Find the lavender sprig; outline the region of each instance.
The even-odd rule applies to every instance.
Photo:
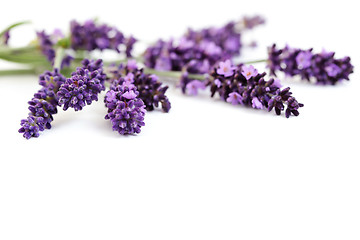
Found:
[[[117,80],[124,77],[127,78],[131,78],[139,93],[139,98],[142,99],[146,107],[146,110],[151,111],[161,106],[162,110],[165,112],[169,112],[171,105],[166,93],[168,86],[163,86],[162,82],[160,82],[157,76],[153,74],[145,74],[143,68],[138,68],[137,64],[135,60],[129,60],[126,65],[122,64],[117,66],[113,65],[108,68],[107,75],[110,82]]]
[[[51,128],[51,122],[54,120],[52,115],[57,113],[57,106],[63,106],[64,110],[73,107],[75,111],[80,110],[87,104],[89,105],[93,100],[97,100],[97,96],[100,91],[105,90],[104,82],[106,77],[102,70],[102,60],[90,60],[84,59],[82,63],[83,66],[74,71],[71,77],[67,79],[59,72],[58,68],[55,68],[53,72],[47,71],[39,77],[39,83],[42,87],[29,102],[29,118],[21,120],[21,127],[19,131],[25,138],[38,137],[40,131]]]
[[[145,60],[144,61],[147,67],[165,71],[181,71],[185,69],[187,72],[195,74],[201,74],[209,72],[215,64],[226,59],[239,55],[242,44],[241,41],[241,32],[245,29],[250,29],[264,22],[264,20],[258,16],[253,18],[245,18],[238,22],[230,22],[222,27],[216,28],[215,27],[202,29],[198,31],[190,29],[188,31],[183,37],[175,41],[173,40],[165,41],[161,40],[157,41],[154,45],[147,48],[144,55]]]
[[[218,66],[213,69],[210,73],[210,77],[202,84],[197,80],[186,78],[182,78],[183,84],[183,91],[193,95],[196,94],[198,89],[204,89],[205,84],[210,88],[211,96],[213,98],[217,92],[221,99],[234,105],[243,105],[258,109],[266,109],[270,111],[275,108],[276,115],[280,115],[283,110],[287,119],[290,115],[299,116],[298,108],[305,106],[301,103],[298,103],[296,99],[291,95],[290,88],[285,88],[281,90],[280,80],[274,79],[264,80],[266,73],[259,73],[252,65],[246,66],[241,64],[237,66],[231,64],[230,60],[226,60],[225,62],[220,62]]]
[[[97,49],[102,50],[106,49],[110,49],[115,50],[120,53],[120,46],[124,45],[126,48],[126,53],[127,57],[131,57],[131,53],[133,46],[137,40],[133,37],[125,38],[124,34],[114,27],[111,27],[105,24],[98,24],[92,20],[88,20],[83,24],[78,23],[77,21],[73,20],[70,25],[71,37],[71,48],[75,50],[84,50],[91,51]]]
[[[52,72],[47,71],[39,77],[39,84],[43,87],[35,94],[31,101],[28,102],[30,112],[28,118],[21,120],[21,128],[19,129],[19,133],[23,133],[23,136],[27,139],[34,137],[38,137],[40,131],[51,128],[51,122],[54,120],[52,115],[57,113],[58,98],[56,94],[61,85],[65,82],[65,77],[59,73],[58,69],[54,69],[54,71]]]
[[[276,76],[277,71],[281,71],[290,76],[299,76],[303,79],[309,81],[313,78],[319,84],[329,84],[333,85],[344,80],[349,80],[349,76],[353,71],[353,66],[350,61],[351,61],[350,57],[345,57],[340,59],[334,58],[335,54],[334,52],[328,52],[324,51],[320,53],[313,53],[311,49],[305,50],[294,48],[287,46],[283,49],[277,48],[275,44],[268,49],[268,65],[271,74]]]
[[[105,119],[109,119],[111,121],[113,130],[118,132],[122,135],[140,133],[141,131],[141,127],[145,125],[144,121],[144,117],[146,112],[144,103],[139,97],[139,93],[133,83],[134,80],[131,76],[130,72],[127,77],[121,77],[117,80],[112,81],[110,89],[106,94],[104,101],[105,105],[108,109],[108,113],[105,117]]]

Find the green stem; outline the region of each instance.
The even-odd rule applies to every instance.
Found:
[[[4,70],[0,70],[0,76],[18,75],[22,75],[35,74],[36,72],[36,70],[32,68],[33,69],[20,69]]]
[[[266,62],[269,60],[267,59],[261,59],[261,60],[247,61],[243,63],[246,64],[250,64],[261,63]]]
[[[61,69],[61,65],[64,57],[65,55],[65,49],[61,47],[60,47],[56,49],[56,51],[54,63],[53,67],[54,69],[56,68],[60,70]]]
[[[174,78],[179,79],[184,74],[180,71],[161,71],[150,68],[144,68],[144,72],[148,74],[156,74],[154,75],[170,78]],[[188,77],[192,79],[203,80],[207,79],[205,74],[188,74]]]

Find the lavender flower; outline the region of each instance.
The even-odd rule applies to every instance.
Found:
[[[55,50],[53,49],[53,45],[54,45],[51,39],[50,35],[46,34],[45,30],[40,32],[37,32],[37,36],[39,44],[41,51],[47,58],[49,62],[53,63],[55,56]]]
[[[51,35],[47,35],[45,31],[37,32],[37,36],[40,49],[43,54],[51,64],[54,64],[55,55],[55,51],[54,47],[58,40],[59,40],[62,33],[60,33],[58,29]],[[61,69],[64,67],[70,66],[71,63],[74,58],[73,57],[69,55],[65,55],[65,56],[61,63]]]
[[[156,70],[175,71],[185,71],[196,74],[198,73],[203,74],[209,72],[214,66],[220,62],[240,54],[240,50],[242,45],[241,40],[241,32],[246,29],[250,29],[264,22],[262,18],[258,16],[251,18],[245,18],[237,22],[230,22],[221,27],[217,28],[214,27],[202,29],[197,31],[189,29],[187,33],[179,39],[166,41],[160,40],[153,45],[146,49],[144,56],[145,60],[145,65],[150,68],[155,68]]]
[[[171,106],[170,102],[168,98],[165,94],[169,86],[162,86],[162,82],[160,82],[157,76],[152,74],[145,74],[143,69],[138,68],[135,61],[130,60],[126,65],[121,64],[118,66],[112,66],[109,70],[108,77],[110,81],[118,80],[120,78],[130,78],[133,82],[136,87],[139,94],[139,98],[142,99],[146,107],[146,110],[151,111],[158,107],[161,103],[161,107],[164,112],[169,112]]]
[[[221,49],[224,53],[225,58],[228,58],[239,55],[242,46],[241,37],[241,33],[245,30],[254,28],[254,27],[262,24],[266,21],[260,16],[248,17],[246,16],[236,22],[232,21],[228,23],[221,27],[217,27],[205,28],[197,31],[189,29],[186,35],[185,35],[187,39],[198,43],[204,41],[212,42]]]
[[[184,69],[191,73],[207,73],[213,65],[224,58],[224,54],[220,47],[216,46],[213,42],[203,41],[199,43],[182,38],[177,41],[171,40],[167,42],[160,40],[154,45],[146,49],[144,56],[146,66],[158,70],[163,70],[167,71],[171,70],[176,71],[180,71]]]
[[[113,130],[118,132],[123,135],[126,134],[133,134],[141,132],[141,127],[145,125],[144,121],[144,117],[146,112],[144,102],[138,97],[139,93],[136,88],[134,84],[132,84],[133,79],[120,78],[120,79],[112,81],[110,89],[106,94],[104,102],[106,107],[108,108],[108,113],[104,118],[110,120],[113,126]]]
[[[273,79],[265,80],[264,77],[266,73],[259,74],[257,70],[252,66],[246,66],[242,65],[234,66],[226,62],[222,62],[210,72],[210,77],[205,80],[206,85],[210,87],[211,97],[218,93],[221,99],[234,105],[243,105],[258,109],[266,109],[270,111],[275,108],[276,115],[280,115],[285,109],[285,115],[287,118],[291,115],[299,116],[298,109],[304,105],[297,102],[290,91],[290,88],[280,89],[281,85],[278,79]],[[182,77],[182,87],[186,89],[193,84],[194,80],[186,76]],[[231,73],[223,70],[224,66],[227,68],[232,69]]]
[[[65,82],[65,77],[61,75],[57,68],[52,72],[47,71],[39,77],[39,84],[43,87],[35,94],[31,101],[28,102],[29,106],[30,113],[28,118],[21,120],[21,128],[19,129],[19,133],[23,133],[23,136],[27,139],[34,137],[38,137],[40,131],[51,128],[51,122],[54,120],[52,115],[57,113],[58,98],[56,94],[61,85]]]
[[[313,78],[319,84],[329,84],[333,85],[344,80],[349,80],[349,76],[353,71],[353,67],[350,61],[350,57],[345,57],[341,59],[334,59],[335,52],[323,52],[316,54],[312,52],[312,49],[306,50],[291,48],[287,46],[282,49],[278,49],[275,44],[268,49],[269,55],[268,62],[268,66],[270,69],[271,74],[276,76],[276,72],[281,71],[290,76],[294,76],[298,75],[303,79],[309,81]]]
[[[227,61],[221,62],[219,63],[219,67],[217,69],[217,74],[222,75],[225,77],[228,77],[233,75],[234,71],[236,68],[232,66],[231,61],[229,60],[225,60]]]
[[[240,94],[236,92],[232,92],[231,94],[230,92],[228,99],[227,97],[226,102],[232,103],[234,105],[240,104],[242,103],[242,99],[243,99],[241,95]]]
[[[240,104],[252,107],[258,109],[268,109],[269,112],[274,108],[277,115],[280,115],[283,110],[285,109],[284,104],[288,106],[285,111],[285,116],[288,118],[291,114],[297,116],[299,115],[298,109],[304,105],[297,102],[295,98],[291,96],[290,88],[280,89],[281,85],[279,84],[279,80],[275,79],[265,80],[264,77],[266,73],[259,74],[256,69],[251,66],[238,65],[232,75],[227,77],[218,73],[219,67],[214,69],[211,73],[212,78],[208,80],[207,86],[210,86],[211,96],[213,97],[217,92],[222,99],[233,104]]]
[[[71,45],[72,49],[77,50],[84,50],[91,51],[97,49],[102,50],[106,49],[110,49],[115,50],[120,53],[120,46],[124,45],[126,48],[126,53],[127,57],[130,57],[133,46],[137,39],[131,36],[127,40],[125,37],[117,28],[109,26],[105,24],[98,24],[92,20],[88,20],[83,24],[78,23],[78,22],[74,20],[70,23],[71,39]]]
[[[241,72],[243,76],[246,76],[244,77],[248,80],[252,77],[256,76],[258,73],[258,71],[251,65],[247,66],[243,66],[242,71],[243,72]]]
[[[105,89],[104,82],[107,76],[103,73],[102,64],[102,60],[96,60],[98,61],[84,59],[82,63],[84,67],[80,67],[74,72],[73,72],[71,77],[67,79],[64,84],[62,84],[57,94],[59,98],[59,105],[62,106],[63,104],[63,110],[67,110],[69,107],[74,108],[75,111],[81,110],[86,105],[90,105],[94,101],[98,101],[98,94]]]

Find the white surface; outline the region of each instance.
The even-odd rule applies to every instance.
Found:
[[[1,124],[0,191],[0,240],[21,239],[87,239],[278,239],[360,239],[359,112],[358,108],[360,83],[357,68],[359,61],[359,38],[355,27],[360,21],[355,1],[220,1],[129,1],[125,2],[103,1],[82,3],[61,1],[56,8],[50,1],[11,1],[2,4],[0,28],[22,19],[33,19],[33,27],[24,27],[13,33],[13,44],[20,45],[30,40],[33,29],[61,27],[66,30],[68,20],[75,18],[81,20],[94,16],[146,41],[152,41],[160,37],[179,36],[189,25],[197,28],[212,25],[218,25],[246,14],[260,13],[266,17],[267,24],[244,38],[259,40],[259,49],[244,52],[243,59],[251,60],[265,57],[267,46],[275,42],[282,46],[287,43],[295,47],[334,50],[339,58],[350,54],[356,72],[351,75],[351,81],[337,86],[317,86],[286,80],[283,84],[291,87],[295,97],[305,104],[299,116],[287,119],[268,112],[233,106],[207,96],[191,97],[183,96],[177,88],[167,91],[172,104],[171,113],[149,112],[146,116],[146,125],[139,136],[121,136],[111,130],[111,124],[103,119],[106,111],[101,100],[79,112],[61,110],[54,116],[53,129],[44,131],[39,138],[27,141],[17,132],[20,120],[28,115],[27,102],[38,88],[36,77],[0,77]],[[265,70],[264,65],[256,65],[261,70]],[[1,68],[8,66],[1,61]]]

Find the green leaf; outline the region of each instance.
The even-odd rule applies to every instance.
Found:
[[[11,25],[6,28],[1,32],[0,33],[0,37],[1,37],[8,31],[18,26],[31,23],[30,21],[21,21],[23,22],[18,22]]]

